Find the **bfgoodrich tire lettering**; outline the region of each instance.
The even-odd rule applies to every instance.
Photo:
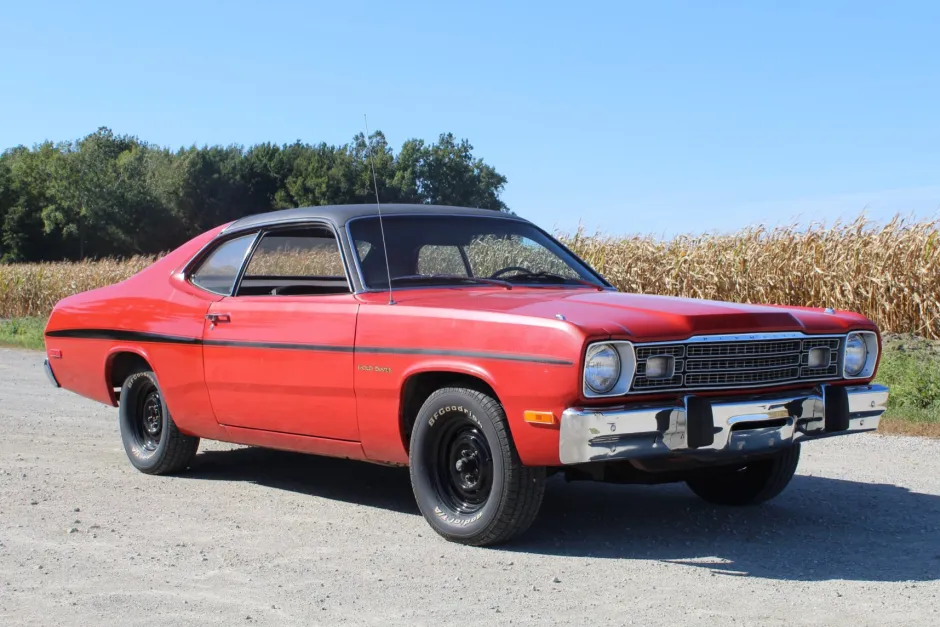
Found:
[[[795,472],[800,458],[800,444],[797,443],[781,450],[771,457],[755,460],[742,467],[707,471],[697,476],[687,479],[686,483],[695,494],[709,502],[721,505],[755,505],[769,500],[780,494],[787,487]]]
[[[183,470],[193,461],[199,444],[199,438],[183,434],[178,429],[172,419],[154,373],[150,371],[140,371],[127,377],[121,389],[119,412],[119,423],[123,444],[128,458],[137,469],[147,474],[167,474]]]
[[[413,489],[419,508],[432,528],[448,540],[478,546],[504,542],[526,530],[536,517],[544,494],[545,468],[523,466],[513,444],[503,409],[497,401],[485,393],[465,388],[445,388],[432,393],[420,410],[412,433],[410,451],[410,470]]]

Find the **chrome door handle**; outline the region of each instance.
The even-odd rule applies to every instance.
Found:
[[[231,321],[231,317],[230,314],[218,313],[209,313],[204,316],[212,325],[219,323],[227,323]]]

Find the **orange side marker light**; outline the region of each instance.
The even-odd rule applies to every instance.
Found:
[[[551,425],[555,424],[555,418],[552,412],[526,410],[524,413],[524,420],[529,423],[547,425]]]

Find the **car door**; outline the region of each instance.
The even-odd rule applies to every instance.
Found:
[[[351,292],[334,232],[326,225],[314,224],[260,233],[232,294],[211,305],[203,328],[205,382],[217,421],[223,425],[351,441],[359,441],[353,381],[353,348],[358,304]]]

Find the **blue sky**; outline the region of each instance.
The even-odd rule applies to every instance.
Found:
[[[447,130],[472,141],[476,152],[510,179],[503,198],[514,211],[549,228],[670,234],[853,217],[864,209],[875,220],[899,212],[921,216],[940,215],[940,2],[545,2],[268,2],[52,3],[35,0],[7,4],[0,24],[0,147],[80,137],[102,125],[162,145],[310,141],[345,142],[362,129],[362,113],[397,146],[410,136],[432,140]]]

